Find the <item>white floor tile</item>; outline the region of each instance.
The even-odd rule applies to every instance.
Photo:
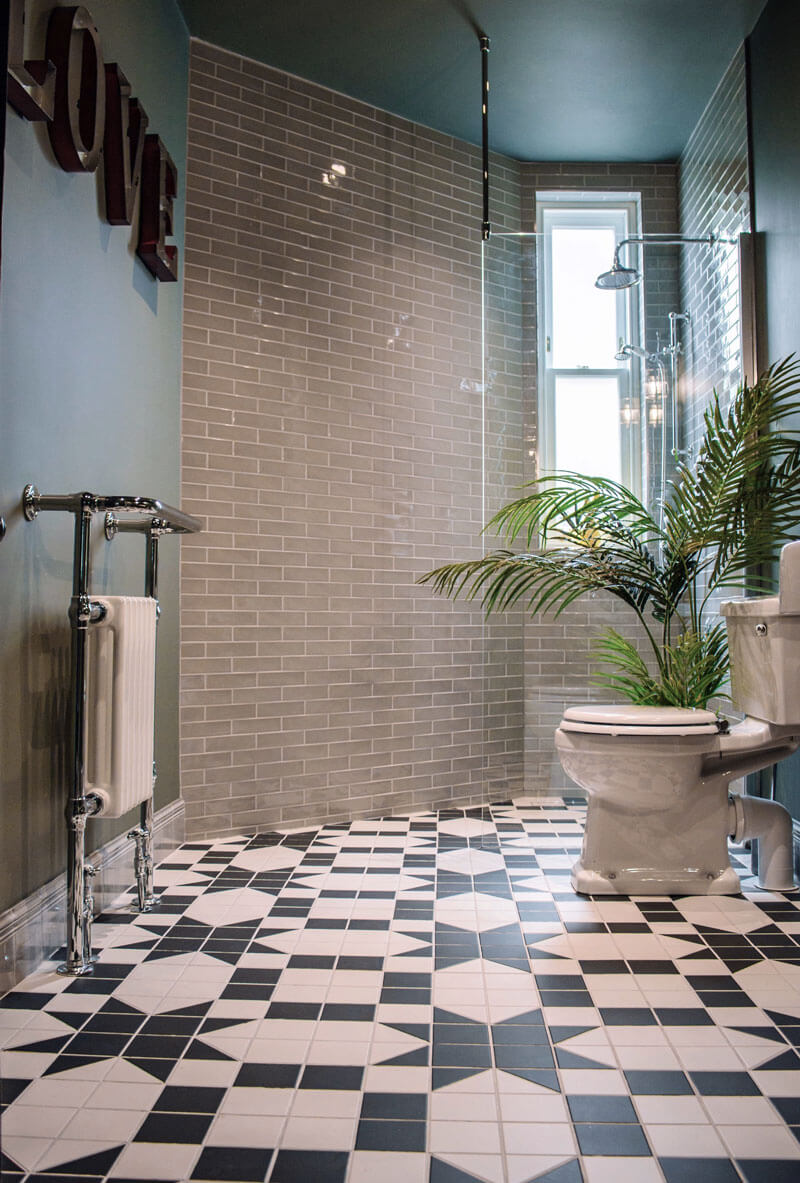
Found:
[[[647,1133],[655,1154],[660,1157],[728,1158],[728,1153],[719,1136],[711,1125],[692,1124],[688,1125],[665,1125],[649,1125]]]
[[[800,1145],[791,1133],[782,1125],[770,1124],[768,1125],[720,1125],[719,1132],[733,1157],[747,1159],[756,1158],[800,1161]]]

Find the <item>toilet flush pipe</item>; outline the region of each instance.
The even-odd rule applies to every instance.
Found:
[[[730,794],[729,799],[729,832],[734,841],[739,842],[748,839],[758,840],[758,882],[761,887],[773,891],[790,891],[794,889],[792,819],[788,811],[777,802],[759,797]]]

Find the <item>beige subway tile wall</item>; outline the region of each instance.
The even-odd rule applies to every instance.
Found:
[[[187,508],[207,520],[207,530],[182,546],[182,786],[190,838],[505,797],[521,775],[523,737],[522,622],[517,613],[487,625],[478,607],[439,599],[414,579],[437,563],[481,553],[480,528],[490,510],[511,496],[522,479],[521,326],[510,305],[502,330],[502,363],[484,388],[481,357],[480,150],[246,59],[194,42],[191,63],[185,276],[183,495]],[[492,159],[494,223],[516,229],[520,223],[520,168],[514,161]],[[506,282],[519,290],[519,273],[511,267]]]

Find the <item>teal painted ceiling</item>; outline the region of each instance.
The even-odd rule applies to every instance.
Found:
[[[473,143],[480,142],[480,54],[476,31],[490,36],[490,141],[492,149],[523,160],[656,161],[675,160],[739,45],[755,24],[766,0],[198,0],[178,0],[193,36],[276,67]]]

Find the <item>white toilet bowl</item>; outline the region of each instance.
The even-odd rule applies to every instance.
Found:
[[[728,631],[734,701],[749,716],[729,729],[711,711],[654,707],[591,705],[568,708],[555,735],[555,744],[563,769],[589,796],[583,851],[572,872],[573,889],[588,894],[737,894],[741,887],[728,855],[728,836],[760,838],[759,883],[771,890],[793,889],[791,817],[778,803],[729,795],[729,782],[775,763],[795,750],[800,742],[800,541],[783,547],[780,572],[781,596],[733,601],[722,606]]]

